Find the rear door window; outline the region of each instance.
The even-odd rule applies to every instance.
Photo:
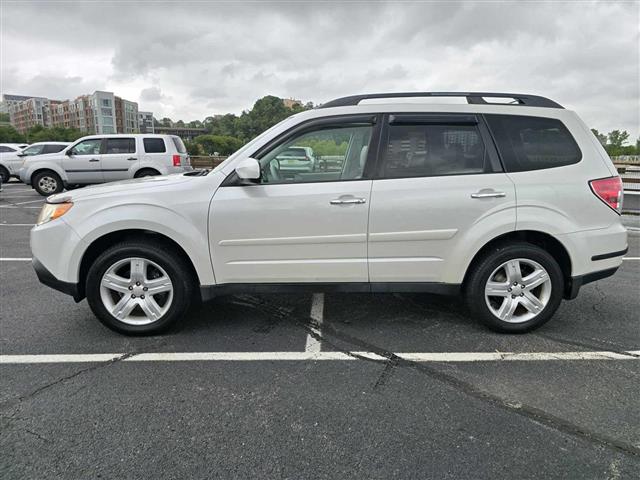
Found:
[[[166,147],[163,138],[144,138],[143,141],[144,148],[146,153],[166,153]]]
[[[494,137],[506,171],[511,172],[527,171],[551,168],[569,165],[577,163],[581,160],[582,154],[576,142],[568,130],[560,120],[540,117],[508,115],[492,115],[484,115]]]
[[[106,138],[105,154],[120,154],[135,153],[135,138]]]
[[[430,177],[434,176],[478,174],[487,172],[490,167],[486,149],[477,125],[404,123],[389,125],[387,141],[383,146],[382,161],[380,168],[380,178]]]

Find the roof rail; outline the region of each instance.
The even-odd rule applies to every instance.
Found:
[[[544,97],[526,94],[487,92],[399,92],[397,93],[389,93],[367,94],[348,96],[332,100],[321,105],[319,108],[327,108],[343,106],[357,106],[362,100],[372,99],[395,98],[428,97],[465,97],[469,104],[513,105],[552,108],[565,108],[555,102]],[[484,98],[512,98],[518,103],[495,103],[487,102]]]

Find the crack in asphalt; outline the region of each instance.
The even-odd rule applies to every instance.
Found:
[[[322,336],[313,330],[313,320],[305,316],[295,315],[293,313],[282,318],[300,326],[311,335],[344,354],[369,362],[391,364],[387,375],[383,369],[384,383],[390,378],[392,372],[396,367],[413,369],[455,389],[471,397],[490,404],[507,412],[516,414],[528,420],[542,424],[561,432],[602,447],[636,457],[640,457],[640,447],[577,425],[566,419],[554,415],[542,409],[521,403],[513,403],[498,395],[489,393],[480,389],[473,384],[419,362],[407,360],[383,348],[337,330],[324,321],[322,325]],[[329,340],[329,336],[385,358],[384,360],[357,355]],[[252,303],[257,307],[263,308],[265,312],[282,316],[282,312],[271,306],[269,302],[252,297]]]

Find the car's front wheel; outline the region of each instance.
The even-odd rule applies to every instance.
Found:
[[[59,175],[52,171],[42,171],[37,173],[33,176],[32,183],[35,190],[42,196],[47,196],[62,192],[64,185]]]
[[[527,243],[499,246],[486,253],[473,267],[466,281],[465,290],[468,306],[475,317],[494,330],[507,333],[523,333],[538,327],[547,322],[553,315],[561,303],[563,291],[563,273],[557,261],[548,252],[537,246]]]
[[[168,246],[161,243],[153,245],[143,241],[132,240],[115,245],[100,255],[89,269],[86,284],[86,296],[91,309],[101,322],[111,329],[127,334],[154,334],[166,330],[185,314],[189,307],[193,289],[193,281],[190,270],[183,260]]]

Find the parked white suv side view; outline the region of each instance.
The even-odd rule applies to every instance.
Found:
[[[198,172],[102,186],[49,197],[31,234],[32,261],[40,281],[80,300],[85,298],[101,323],[126,334],[145,334],[164,330],[183,317],[193,299],[244,291],[275,292],[292,290],[382,292],[426,292],[464,295],[474,318],[501,332],[526,332],[550,320],[563,298],[574,299],[582,285],[615,274],[627,249],[627,233],[620,220],[622,184],[610,159],[596,138],[576,114],[543,97],[515,94],[481,93],[399,93],[346,97],[291,117],[263,133],[210,172]],[[290,147],[322,144],[339,157],[340,169],[282,174],[277,157]],[[463,96],[469,104],[445,104],[450,96]],[[425,103],[424,97],[441,97],[442,104]],[[398,97],[415,97],[412,103],[398,103]],[[515,104],[504,104],[505,96]]]
[[[38,156],[26,159],[20,171],[20,181],[30,185],[43,196],[61,192],[66,186],[96,184],[126,179],[191,171],[190,160],[183,142],[179,137],[170,135],[136,134],[118,134],[116,135],[94,135],[81,138],[63,150],[57,155]]]

